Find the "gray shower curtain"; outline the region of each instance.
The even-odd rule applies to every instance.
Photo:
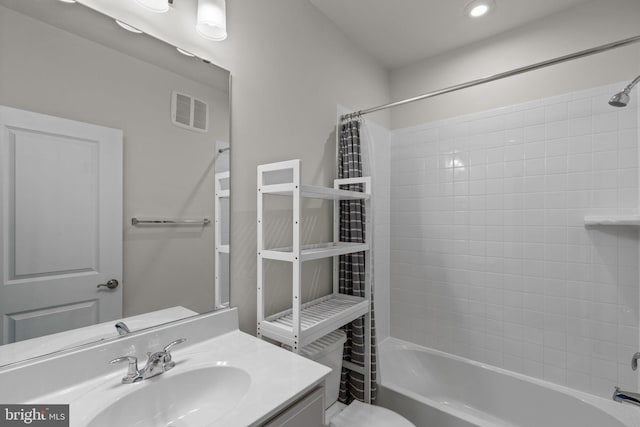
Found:
[[[338,153],[338,178],[349,178],[362,177],[362,161],[360,139],[360,120],[354,119],[341,123]],[[365,252],[339,256],[339,292],[360,297],[365,297]],[[356,200],[354,201],[340,201],[340,241],[362,243],[365,237],[365,206],[364,201]],[[344,359],[361,366],[365,364],[365,327],[364,316],[343,327],[347,335],[347,339],[344,349]],[[342,370],[339,400],[343,403],[348,404],[355,399],[365,402],[364,387],[364,378],[362,374],[343,368]],[[377,367],[375,337],[375,327],[372,292],[371,314],[371,402],[375,401],[377,394],[376,380],[377,376]],[[354,191],[363,191],[361,184],[347,186],[342,188]],[[373,287],[373,278],[370,283]]]

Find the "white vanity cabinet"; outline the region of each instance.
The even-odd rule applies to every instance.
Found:
[[[324,387],[318,387],[301,398],[267,422],[261,426],[265,427],[323,427],[324,409]]]

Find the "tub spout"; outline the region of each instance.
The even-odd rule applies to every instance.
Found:
[[[632,392],[622,390],[616,386],[612,397],[614,401],[621,402],[626,402],[640,407],[640,394]]]

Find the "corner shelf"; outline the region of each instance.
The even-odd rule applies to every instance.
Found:
[[[586,215],[584,218],[584,222],[586,226],[640,226],[640,215]]]

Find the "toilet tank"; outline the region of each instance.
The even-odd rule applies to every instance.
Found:
[[[325,409],[337,401],[338,397],[342,367],[343,351],[343,347],[346,340],[346,333],[342,330],[336,330],[300,349],[299,354],[316,362],[325,365],[333,370],[326,379],[325,390]]]

